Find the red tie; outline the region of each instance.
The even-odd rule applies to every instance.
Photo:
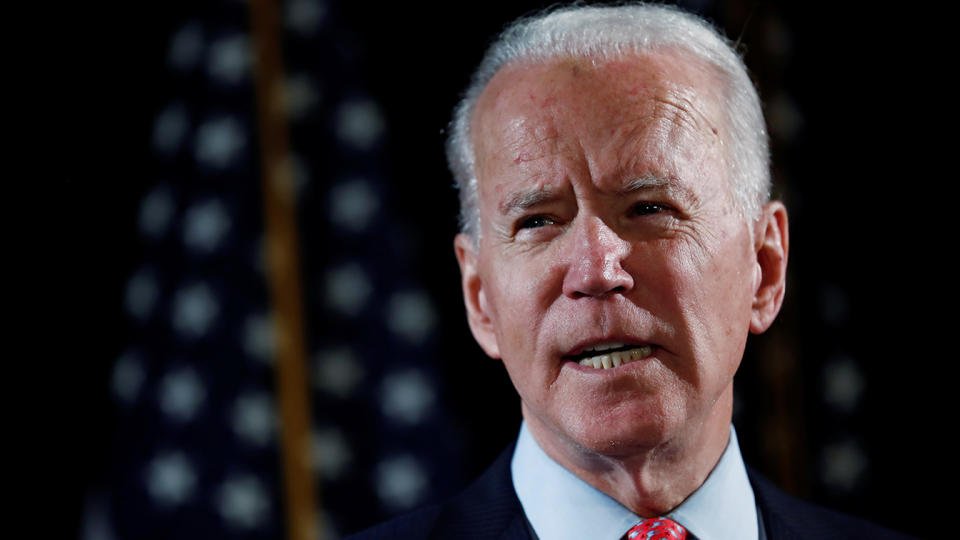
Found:
[[[668,518],[658,517],[660,518],[651,518],[643,520],[632,527],[624,536],[624,540],[684,540],[688,538],[686,529],[676,522]]]

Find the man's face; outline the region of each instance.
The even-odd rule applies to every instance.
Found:
[[[544,65],[523,64],[506,68],[496,75],[478,101],[472,130],[479,183],[480,240],[477,248],[463,235],[457,241],[471,328],[486,353],[503,360],[522,401],[525,418],[536,435],[608,455],[653,446],[709,423],[729,425],[733,377],[743,353],[761,273],[749,224],[734,208],[723,138],[727,129],[715,72],[687,55],[663,53],[599,62],[567,58]],[[604,369],[600,346],[627,350],[607,355],[606,361],[626,364]]]

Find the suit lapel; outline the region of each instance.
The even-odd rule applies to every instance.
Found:
[[[499,538],[502,540],[536,540],[535,536],[521,509],[521,510],[510,523]]]
[[[859,524],[846,518],[838,520],[837,514],[815,506],[782,491],[760,474],[748,467],[748,473],[753,488],[758,509],[761,514],[768,540],[800,540],[810,538],[826,540],[835,540],[865,537],[860,533]]]
[[[767,540],[799,540],[804,537],[802,524],[797,524],[784,517],[784,500],[788,497],[753,469],[748,467],[748,474],[753,490],[761,522],[765,530]]]
[[[442,538],[524,540],[531,540],[531,536],[519,501],[514,490],[510,473],[510,464],[513,453],[514,445],[510,445],[500,456],[476,481],[444,508],[438,522],[435,537]]]

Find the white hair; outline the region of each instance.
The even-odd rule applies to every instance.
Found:
[[[446,145],[448,161],[459,191],[461,231],[479,240],[478,181],[476,175],[474,147],[471,132],[471,121],[478,98],[496,73],[505,66],[521,61],[545,62],[562,57],[582,57],[605,60],[667,48],[678,48],[689,52],[718,69],[725,88],[724,93],[729,132],[724,145],[728,148],[734,205],[743,217],[755,218],[769,198],[770,184],[768,139],[759,98],[742,60],[727,40],[707,22],[696,16],[672,7],[640,3],[614,6],[570,6],[519,19],[506,28],[488,49],[454,112]]]

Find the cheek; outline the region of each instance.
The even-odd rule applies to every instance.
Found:
[[[712,251],[677,259],[686,262],[681,270],[683,295],[687,300],[686,310],[689,328],[697,342],[701,358],[711,359],[706,369],[734,372],[741,359],[748,334],[752,311],[752,270],[747,264],[750,254],[737,242],[737,238],[732,237]]]
[[[679,238],[664,248],[664,260],[669,268],[667,273],[676,285],[678,294],[692,302],[707,302],[715,308],[719,305],[728,308],[712,311],[719,314],[729,312],[729,308],[743,305],[744,298],[749,297],[753,273],[752,254],[749,247],[750,243],[745,232],[724,230],[721,226],[695,236],[691,235]]]
[[[710,245],[690,239],[674,239],[657,245],[651,244],[638,251],[637,282],[642,289],[638,291],[638,297],[654,315],[666,322],[686,344],[687,353],[701,358],[716,355],[736,355],[747,335],[751,313],[752,297],[750,293],[751,271],[744,263],[747,256],[731,242]]]
[[[548,272],[535,272],[535,265],[501,265],[502,270],[497,274],[492,290],[493,294],[487,296],[493,308],[498,336],[502,343],[515,350],[519,347],[530,348],[533,344],[531,338],[535,336],[550,303],[548,290],[550,281],[547,277]]]
[[[494,329],[503,363],[512,382],[524,403],[539,403],[543,396],[541,389],[547,384],[546,380],[550,377],[549,370],[544,368],[543,343],[549,342],[549,331],[543,330],[549,327],[549,303],[542,289],[547,285],[541,277],[513,269],[503,272],[497,282],[497,293],[488,299],[495,307]]]
[[[677,309],[695,303],[700,292],[697,283],[704,267],[701,254],[698,250],[692,249],[689,243],[672,239],[638,246],[634,251],[631,273],[635,279],[636,294],[639,301],[660,316],[668,316],[671,311],[675,318]]]

